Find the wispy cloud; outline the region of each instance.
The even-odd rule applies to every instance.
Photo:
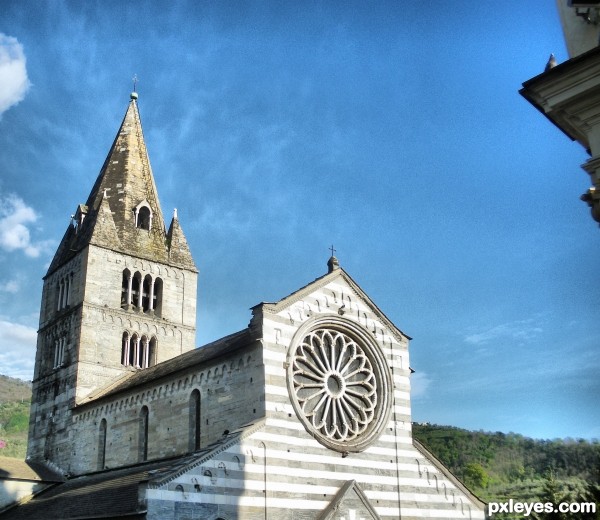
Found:
[[[33,373],[35,357],[36,341],[37,334],[34,328],[1,319],[0,320],[0,373],[13,377],[29,380],[33,379]]]
[[[4,282],[0,283],[0,292],[5,292],[9,293],[14,294],[18,293],[20,288],[20,284],[19,280],[15,279],[14,279]]]
[[[432,381],[425,372],[417,372],[411,375],[411,397],[421,397],[425,396],[430,385]]]
[[[543,331],[538,319],[531,319],[519,320],[498,325],[491,328],[467,335],[464,339],[466,342],[477,346],[492,343],[496,340],[509,339],[524,344],[536,339]]]
[[[0,248],[10,252],[17,250],[21,250],[28,256],[33,258],[37,257],[50,246],[51,242],[49,241],[32,242],[29,226],[37,221],[38,217],[34,209],[26,205],[22,199],[13,194],[4,198],[0,198]]]
[[[0,115],[14,105],[23,100],[31,84],[27,76],[26,63],[26,58],[22,46],[16,38],[0,33]]]

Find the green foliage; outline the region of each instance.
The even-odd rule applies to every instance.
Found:
[[[6,442],[6,447],[0,449],[0,456],[20,458],[24,460],[26,452],[30,406],[31,389],[27,385],[21,384],[14,385],[11,381],[3,387],[6,396],[8,386],[13,389],[17,388],[16,397],[10,400],[0,402],[0,440]],[[4,383],[11,378],[0,377],[0,384]],[[27,390],[29,394],[24,394],[22,387]],[[26,395],[27,399],[22,396]]]
[[[512,498],[516,501],[531,502],[541,500],[555,492],[556,497],[583,497],[593,493],[591,486],[600,485],[600,443],[577,439],[534,440],[512,433],[473,432],[453,427],[414,423],[413,435],[435,455],[476,494],[486,501],[502,502]],[[494,515],[496,520],[512,518],[510,516]],[[548,480],[551,473],[553,481]]]
[[[464,471],[464,481],[467,486],[473,489],[483,489],[487,487],[489,483],[489,477],[486,471],[479,463],[475,462],[471,462],[466,464]]]

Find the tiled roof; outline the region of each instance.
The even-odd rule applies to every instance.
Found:
[[[90,402],[94,402],[104,397],[113,395],[123,391],[149,383],[155,382],[163,378],[188,368],[228,354],[234,351],[252,344],[254,338],[249,329],[245,329],[235,333],[156,365],[147,369],[137,371],[125,378],[120,379],[97,392],[90,395],[88,401],[83,402],[82,406]]]
[[[27,502],[0,514],[0,520],[72,520],[120,518],[145,518],[146,506],[141,499],[140,484],[146,483],[152,487],[161,487],[175,477],[220,452],[265,425],[263,420],[234,431],[204,449],[194,453],[166,460],[143,463],[124,468],[107,470],[73,478],[40,493]]]
[[[63,476],[57,471],[39,462],[25,461],[18,459],[6,457],[0,457],[0,480],[8,479],[17,480],[56,482],[61,482],[65,480]]]
[[[155,471],[163,472],[175,464],[180,465],[181,461],[170,460],[133,466],[127,468],[96,473],[70,479],[39,494],[31,500],[0,515],[0,520],[62,520],[92,518],[112,518],[135,514],[143,514],[145,506],[139,499],[139,484],[150,479]]]

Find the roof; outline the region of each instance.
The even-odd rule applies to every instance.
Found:
[[[61,482],[65,480],[64,476],[56,470],[40,462],[26,461],[14,458],[6,457],[0,457],[0,480],[20,480],[33,481],[56,482]]]
[[[116,470],[111,470],[74,478],[40,493],[32,499],[0,515],[1,520],[59,520],[93,518],[112,518],[127,515],[140,515],[145,512],[139,498],[139,484],[151,478],[153,471],[164,471],[175,463],[171,460],[141,464]]]
[[[413,438],[413,446],[423,455],[443,474],[458,488],[475,503],[478,504],[483,508],[487,504],[471,492],[448,468],[420,442]]]
[[[68,520],[100,518],[145,518],[146,508],[139,486],[146,484],[150,487],[159,487],[231,446],[264,426],[264,421],[259,421],[234,431],[204,449],[194,453],[173,458],[137,464],[128,467],[101,471],[70,479],[39,494],[30,500],[0,515],[1,520]]]
[[[192,270],[196,269],[184,235],[175,216],[167,232],[146,147],[136,100],[132,97],[119,130],[85,204],[78,206],[74,221],[69,225],[47,273],[53,272],[87,246],[93,244],[130,255]],[[150,229],[143,229],[135,224],[136,215],[142,205],[151,209],[151,220]]]
[[[600,75],[600,47],[594,47],[588,51],[555,66],[524,82],[522,88],[518,92],[566,135],[572,140],[577,140],[590,154],[590,143],[587,134],[588,124],[582,110],[581,100],[592,103],[592,96],[598,96],[600,83],[597,79]]]
[[[190,351],[146,369],[130,373],[98,391],[91,394],[86,401],[81,402],[81,407],[91,402],[95,402],[102,398],[114,395],[148,383],[154,383],[162,378],[168,377],[177,372],[188,369],[192,366],[201,364],[228,354],[237,350],[253,344],[254,337],[248,328],[224,337],[206,345]]]

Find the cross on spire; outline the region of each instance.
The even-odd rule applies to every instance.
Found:
[[[330,273],[337,269],[339,269],[339,263],[338,259],[334,256],[336,250],[333,245],[328,249],[331,251],[331,256],[328,261],[327,263],[328,269],[328,273]]]
[[[137,74],[134,74],[133,79],[132,77],[133,85],[133,92],[136,92],[136,87],[138,80]]]

